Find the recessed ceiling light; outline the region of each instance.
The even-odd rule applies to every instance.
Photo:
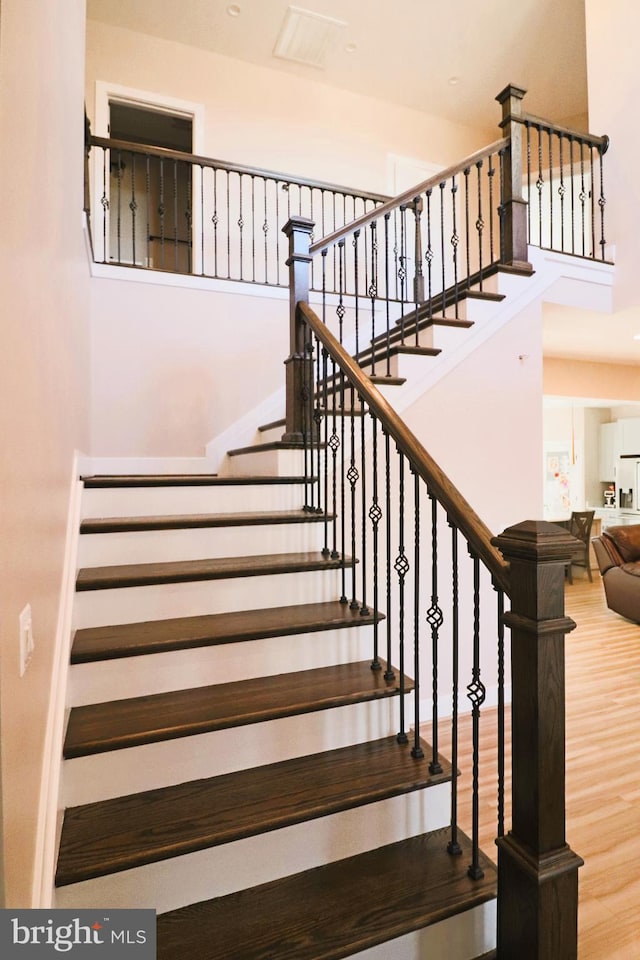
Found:
[[[640,341],[640,333],[638,333],[634,335],[633,339],[636,340]]]
[[[457,76],[453,76],[448,79],[448,84],[453,86],[458,85],[459,81],[459,79]]]
[[[350,53],[348,54],[354,53],[357,49],[357,44],[353,42],[352,42],[345,45],[345,52]]]
[[[229,16],[233,17],[237,17],[241,14],[241,9],[240,5],[236,4],[232,4],[227,7],[227,12]]]

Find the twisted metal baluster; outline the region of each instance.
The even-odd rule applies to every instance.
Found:
[[[456,196],[458,189],[455,174],[452,178],[451,192],[452,214],[452,235],[450,240],[452,248],[452,257],[454,277],[454,317],[459,318],[459,293],[458,270],[458,254],[459,236],[457,230]]]
[[[375,335],[376,300],[378,292],[377,286],[378,280],[378,265],[377,256],[378,252],[377,229],[377,221],[373,220],[370,224],[371,240],[371,279],[368,289],[368,295],[370,299],[371,307],[371,359],[372,363],[371,376],[375,376],[376,372],[376,352],[374,343]]]
[[[470,256],[470,211],[469,188],[469,184],[470,168],[468,167],[463,170],[465,189],[464,188],[465,206],[465,212],[464,216],[465,224],[465,237],[466,259],[466,287],[469,288],[469,280],[471,275]]]
[[[594,205],[595,189],[594,164],[593,157],[593,149],[592,145],[589,150],[590,181],[591,213],[591,256],[595,258],[596,248],[595,229],[595,203]]]
[[[350,485],[351,557],[350,563],[351,569],[351,581],[352,593],[350,605],[350,609],[357,610],[359,606],[355,593],[356,589],[356,485],[360,478],[358,470],[355,464],[355,388],[350,384],[350,409],[349,413],[350,429],[350,461],[347,473],[347,479]]]
[[[422,235],[421,218],[423,207],[421,196],[414,198],[413,206],[415,233],[414,256],[414,292],[415,318],[415,345],[419,346],[418,307],[424,302],[424,280],[422,264]]]
[[[405,498],[404,467],[405,458],[403,453],[398,450],[400,460],[399,473],[399,547],[394,566],[399,583],[398,617],[399,663],[400,681],[399,685],[400,703],[400,722],[397,737],[398,743],[408,744],[408,737],[406,731],[404,694],[405,690],[405,609],[405,580],[410,568],[405,552],[404,533],[404,502]]]
[[[385,672],[385,680],[392,681],[396,678],[392,665],[392,639],[391,635],[392,613],[391,570],[392,565],[391,558],[392,545],[391,516],[391,469],[390,438],[388,433],[384,430],[385,444],[385,486],[386,528],[386,614],[387,636],[387,668]]]
[[[432,557],[431,564],[432,578],[431,603],[426,618],[431,629],[432,649],[432,757],[429,767],[431,773],[436,774],[442,773],[442,767],[439,760],[438,690],[439,676],[439,633],[444,619],[438,596],[438,524],[437,501],[430,490],[428,494],[431,502],[431,517]]]
[[[472,862],[468,869],[468,875],[474,879],[480,879],[485,875],[479,863],[479,787],[480,709],[485,699],[486,693],[484,686],[481,680],[480,659],[480,563],[478,558],[469,550],[473,563],[474,588],[473,595],[473,658],[472,681],[467,687],[468,697],[472,706],[472,733],[473,751],[472,774]]]
[[[459,680],[459,577],[458,554],[458,530],[454,523],[448,519],[452,534],[452,722],[452,751],[451,760],[453,772],[451,787],[451,834],[447,849],[450,854],[457,856],[463,854],[458,838],[458,747],[459,739],[458,716]]]
[[[598,203],[600,210],[600,233],[601,259],[605,261],[605,247],[606,243],[604,231],[604,210],[606,203],[604,192],[603,161],[604,149],[600,146],[598,147],[600,183],[600,193]]]
[[[498,649],[497,647],[498,663],[498,777],[497,802],[497,837],[504,837],[505,821],[505,632],[503,619],[504,615],[504,592],[496,586],[497,601]]]
[[[564,251],[564,201],[566,190],[564,183],[564,159],[563,150],[564,140],[562,132],[558,132],[559,150],[560,176],[560,182],[558,188],[558,193],[560,197],[560,232],[561,236],[560,247],[563,253]]]
[[[483,291],[483,275],[484,271],[483,252],[483,235],[485,224],[483,219],[482,202],[482,181],[481,174],[483,166],[483,160],[476,162],[477,180],[477,217],[475,225],[477,234],[478,248],[479,272],[479,290]]]
[[[131,156],[132,164],[131,187],[131,199],[129,203],[129,208],[131,212],[132,236],[132,264],[136,266],[136,221],[137,203],[135,197],[136,156],[132,151]]]
[[[427,264],[427,279],[428,319],[431,320],[433,316],[432,279],[432,264],[434,257],[431,234],[431,210],[432,188],[429,188],[425,194],[427,202],[426,214],[427,230],[427,248],[424,256]]]
[[[414,481],[414,668],[414,742],[411,752],[413,759],[424,759],[424,752],[421,745],[420,736],[420,603],[420,477],[412,470]]]
[[[372,526],[373,582],[374,628],[373,658],[371,665],[371,670],[380,670],[379,647],[378,612],[379,596],[379,560],[378,555],[379,533],[379,524],[382,517],[382,511],[379,504],[378,493],[378,421],[374,414],[370,412],[372,427],[372,503],[368,513]]]
[[[542,225],[543,221],[542,208],[542,193],[544,185],[544,180],[542,170],[542,128],[540,124],[537,126],[538,146],[538,178],[536,182],[536,186],[538,190],[539,242],[539,246],[543,247],[542,236]]]

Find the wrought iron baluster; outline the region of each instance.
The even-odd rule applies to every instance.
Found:
[[[413,203],[414,224],[415,232],[414,255],[414,293],[415,315],[415,346],[419,344],[418,306],[424,302],[424,279],[422,263],[422,234],[421,217],[423,209],[422,197],[415,197]]]
[[[591,256],[595,258],[596,250],[595,204],[595,185],[594,162],[593,158],[594,150],[593,146],[589,146],[589,159],[591,212]]]
[[[382,517],[382,511],[379,504],[378,489],[378,420],[374,414],[370,412],[372,428],[372,503],[368,513],[372,526],[373,585],[373,610],[374,614],[373,641],[373,656],[371,664],[371,670],[381,670],[381,665],[379,657],[379,631],[378,627],[379,621],[378,617],[379,603],[379,559],[378,555],[379,539],[379,524]]]
[[[131,198],[129,204],[129,208],[131,212],[132,249],[132,264],[136,266],[136,220],[137,204],[135,196],[136,164],[136,155],[131,153],[132,174],[131,175]]]
[[[373,220],[370,224],[371,240],[371,280],[368,289],[368,295],[370,299],[371,309],[371,376],[375,376],[376,372],[376,351],[374,342],[375,338],[376,302],[378,289],[378,260],[377,221]]]
[[[322,436],[321,424],[322,418],[322,412],[320,408],[321,388],[321,365],[324,348],[316,336],[315,339],[316,374],[313,386],[313,404],[312,413],[313,417],[311,425],[312,435],[311,439],[312,453],[315,448],[315,460],[314,483],[313,487],[314,495],[312,502],[314,509],[318,515],[322,512],[321,498],[322,486],[321,444]]]
[[[165,266],[165,218],[166,210],[164,200],[164,161],[161,157],[159,165],[159,177],[160,181],[159,200],[158,212],[159,216],[160,232],[160,241],[161,263],[163,270]]]
[[[401,312],[400,319],[401,341],[404,346],[405,340],[405,293],[406,271],[406,249],[405,244],[406,222],[406,205],[401,205],[399,209],[400,215],[400,249],[397,274],[400,290],[400,308]]]
[[[341,554],[343,562],[341,566],[341,583],[342,589],[340,601],[343,605],[348,603],[346,588],[346,491],[345,484],[346,478],[345,474],[346,466],[345,441],[345,420],[346,416],[345,405],[345,377],[339,370],[340,408],[340,526]]]
[[[107,223],[110,203],[109,196],[109,189],[107,177],[107,169],[110,169],[110,161],[111,153],[107,149],[103,148],[102,156],[103,166],[102,174],[103,184],[103,190],[101,199],[102,213],[103,256],[102,262],[106,263],[108,258]]]
[[[411,752],[413,759],[424,759],[424,752],[421,745],[420,734],[420,598],[420,476],[412,469],[412,473],[414,477],[414,604],[414,662],[413,666],[414,674],[414,741]]]
[[[560,249],[564,252],[565,248],[564,241],[564,201],[566,190],[564,182],[564,163],[563,148],[564,140],[562,132],[558,133],[559,148],[560,182],[558,188],[558,193],[560,197]]]
[[[427,293],[428,307],[427,316],[430,321],[433,316],[432,283],[432,264],[434,256],[434,252],[432,247],[431,226],[431,212],[432,188],[429,188],[426,192],[427,205],[426,210],[427,236],[427,248],[424,256],[427,264]]]
[[[239,230],[239,279],[244,280],[244,229],[245,223],[243,211],[243,175],[241,172],[238,179],[239,203],[239,216],[237,221],[237,225]]]
[[[457,221],[456,198],[458,188],[455,175],[452,178],[451,192],[452,214],[452,234],[451,238],[454,288],[454,315],[457,319],[459,315],[459,297],[458,274],[458,254],[459,236],[457,230]],[[445,288],[443,286],[443,293]]]
[[[497,758],[497,837],[504,837],[505,829],[505,632],[503,619],[504,615],[504,592],[496,587],[497,597],[497,614],[498,636],[497,654],[498,660],[498,705]]]
[[[464,198],[465,210],[464,214],[465,232],[466,270],[466,276],[467,280],[466,285],[468,289],[469,286],[469,279],[471,275],[470,248],[470,200],[469,193],[470,187],[469,182],[470,172],[470,168],[466,167],[463,172],[464,180]]]
[[[430,764],[430,771],[435,774],[443,772],[439,759],[439,730],[438,707],[439,665],[439,633],[444,619],[438,596],[438,522],[437,501],[429,490],[429,496],[431,504],[431,602],[426,618],[431,630],[432,652],[432,756]]]
[[[505,229],[504,182],[505,172],[504,168],[505,164],[505,149],[498,151],[499,173],[499,203],[498,207],[499,213],[499,238],[500,262],[504,262],[505,258]]]
[[[440,244],[441,266],[442,316],[446,316],[446,305],[445,293],[447,285],[446,283],[445,224],[445,206],[444,202],[446,182],[442,180],[439,185],[440,193]]]
[[[214,211],[212,217],[212,221],[214,229],[214,276],[219,277],[218,262],[218,225],[219,221],[218,210],[218,170],[213,167]]]
[[[186,189],[187,191],[185,217],[187,230],[187,272],[191,274],[193,265],[193,248],[192,225],[192,200],[191,196],[192,184],[191,172],[185,167],[187,173],[186,182]]]
[[[145,192],[146,227],[145,234],[146,258],[146,267],[152,266],[150,248],[150,207],[151,199],[150,176],[150,158],[147,154],[145,165]]]
[[[454,523],[448,519],[452,535],[452,637],[452,705],[451,736],[452,746],[451,761],[453,772],[457,771],[458,764],[459,725],[458,720],[459,698],[459,572],[458,549],[458,530]],[[458,777],[454,774],[451,784],[451,834],[447,849],[450,854],[457,856],[463,854],[458,838]]]
[[[367,603],[368,562],[367,511],[367,503],[366,462],[368,451],[366,443],[366,428],[369,410],[363,397],[359,396],[360,416],[360,468],[361,490],[361,555],[360,560],[362,592],[360,613],[364,616],[368,615],[370,611]]]
[[[338,263],[339,269],[338,304],[336,310],[339,322],[339,342],[343,345],[343,324],[345,312],[344,299],[343,300],[344,288],[345,258],[345,244],[343,239],[338,243]]]
[[[122,190],[122,176],[123,164],[121,152],[118,150],[117,171],[117,199],[116,236],[117,262],[122,263],[121,248],[121,225],[122,217],[121,213],[122,197],[121,198]]]
[[[489,252],[490,260],[490,264],[494,264],[494,190],[493,186],[496,169],[493,162],[493,155],[489,157],[488,173],[489,191],[489,240],[490,248]]]
[[[399,449],[399,509],[398,518],[399,546],[394,568],[398,577],[399,587],[398,612],[399,664],[400,681],[399,686],[400,714],[397,741],[404,744],[408,743],[408,738],[406,730],[404,692],[405,693],[405,581],[410,567],[405,551],[404,516],[405,488],[404,476],[405,466],[405,456]]]
[[[551,132],[547,131],[549,161],[549,220],[550,232],[549,247],[553,249],[553,180],[553,140]]]
[[[312,336],[309,326],[305,323],[304,330],[304,353],[302,395],[302,421],[305,495],[304,510],[308,512],[314,512],[314,489],[313,466],[312,431],[313,417],[312,413],[313,401],[313,386],[312,381],[313,359],[313,345]]]
[[[354,254],[354,275],[355,315],[355,356],[359,357],[359,306],[360,302],[359,287],[359,246],[360,230],[356,230],[353,235],[352,246]]]
[[[584,142],[580,141],[580,157],[581,179],[581,188],[579,196],[581,204],[581,224],[582,246],[582,255],[586,256],[586,238],[587,234],[586,217],[586,211],[585,211],[587,196],[585,189],[584,151]]]
[[[262,227],[264,242],[264,282],[268,284],[269,278],[268,237],[269,233],[268,202],[269,185],[272,181],[265,178],[263,181],[263,185],[264,217]]]
[[[478,254],[479,280],[479,290],[483,291],[483,273],[484,269],[483,252],[483,235],[485,224],[483,219],[482,196],[482,177],[483,161],[481,160],[476,163],[477,181],[477,217],[475,225],[477,234]]]
[[[255,209],[255,175],[251,174],[250,179],[251,201],[251,252],[252,268],[251,272],[252,278],[252,282],[256,283],[256,232]]]
[[[530,121],[525,120],[526,140],[526,158],[527,180],[527,238],[529,243],[532,243],[531,230],[531,128]]]
[[[570,163],[570,185],[571,227],[571,248],[572,254],[575,254],[575,183],[574,160],[574,139],[572,135],[568,135]]]
[[[179,254],[178,231],[178,165],[176,159],[173,162],[173,219],[174,255],[174,263],[175,273],[179,272]]]
[[[598,146],[597,151],[599,159],[599,174],[600,190],[598,202],[600,213],[600,236],[601,258],[604,262],[605,258],[605,249],[606,243],[604,229],[604,212],[606,201],[604,191],[603,158],[604,147]]]
[[[205,224],[204,211],[205,207],[204,202],[204,189],[205,167],[200,164],[200,175],[199,179],[200,185],[200,246],[201,268],[200,272],[203,277],[206,273],[205,262]]]
[[[351,539],[351,556],[350,560],[351,572],[351,582],[352,592],[350,606],[351,610],[356,610],[359,606],[356,595],[356,489],[360,476],[356,466],[355,449],[355,405],[356,395],[354,386],[350,384],[349,389],[350,408],[349,413],[350,441],[350,459],[347,477],[350,488],[350,517]]]
[[[386,329],[386,348],[385,375],[391,377],[390,360],[390,304],[391,300],[390,293],[390,283],[389,240],[389,224],[390,214],[388,211],[384,216],[384,234],[385,256],[385,307]]]
[[[485,698],[485,689],[481,680],[480,657],[480,560],[470,551],[473,563],[473,657],[472,680],[467,688],[468,696],[472,706],[472,748],[473,752],[472,769],[472,862],[467,871],[473,879],[481,879],[485,875],[479,863],[479,763],[480,741],[480,710]]]
[[[390,681],[395,680],[395,672],[392,666],[393,659],[392,654],[392,601],[391,580],[392,558],[392,525],[391,502],[391,465],[390,438],[388,433],[384,430],[385,446],[385,497],[386,519],[386,612],[387,646],[386,654],[387,666],[385,673],[385,680]]]
[[[536,186],[538,191],[538,207],[539,229],[539,245],[542,249],[543,244],[542,231],[543,218],[542,203],[542,193],[544,186],[544,181],[542,169],[542,128],[539,124],[537,127],[538,141],[538,178],[536,182]]]
[[[322,400],[323,440],[322,445],[324,449],[323,478],[323,509],[324,513],[323,530],[324,539],[322,551],[323,556],[329,556],[330,552],[328,543],[329,503],[329,435],[328,431],[329,425],[328,396],[328,359],[329,355],[327,350],[323,345],[322,350],[322,376],[319,382]]]

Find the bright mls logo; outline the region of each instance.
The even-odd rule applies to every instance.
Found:
[[[133,910],[6,910],[0,910],[0,955],[3,959],[24,958],[28,960],[69,955],[75,960],[108,960],[126,957],[136,960],[156,960],[156,915],[154,910],[137,909]]]

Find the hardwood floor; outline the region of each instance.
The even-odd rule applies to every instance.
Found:
[[[595,576],[593,585],[585,578],[577,578],[566,589],[566,610],[578,626],[567,636],[566,651],[567,694],[566,740],[567,842],[586,861],[579,874],[579,960],[636,960],[640,955],[640,768],[637,757],[640,739],[640,627],[607,610],[600,576]],[[496,771],[496,710],[488,709],[482,712],[481,804],[480,817],[481,846],[486,853],[495,857],[496,808],[495,793]],[[468,831],[470,823],[468,733],[470,725],[466,717],[461,721],[460,786],[459,817],[461,826]],[[441,728],[439,750],[450,757],[447,730]],[[422,734],[429,740],[430,730],[426,724]]]

